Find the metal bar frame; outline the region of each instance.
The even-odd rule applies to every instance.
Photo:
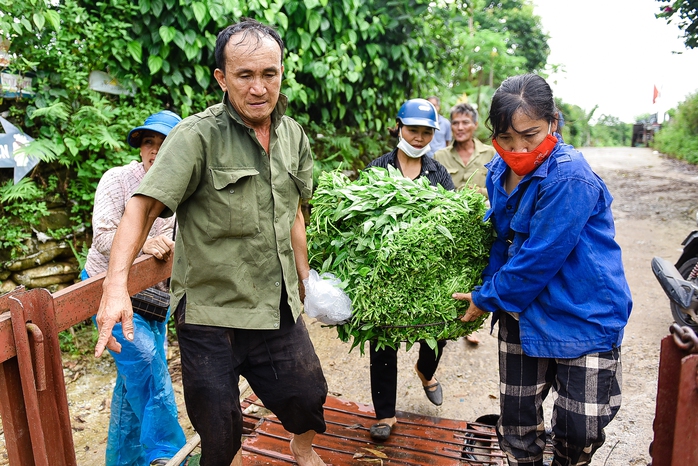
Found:
[[[668,335],[662,339],[661,346],[655,418],[653,424],[654,438],[650,448],[652,459],[652,466],[679,466],[698,464],[698,449],[695,444],[698,440],[698,354],[692,354],[687,350],[682,348],[676,340],[676,336]]]
[[[44,289],[26,290],[20,287],[0,297],[0,411],[10,466],[77,466],[72,435],[58,336],[60,332],[88,319],[97,312],[101,298],[104,273],[52,294]],[[165,262],[157,260],[151,256],[143,256],[134,262],[129,275],[128,288],[131,295],[168,278],[171,272],[171,261]]]

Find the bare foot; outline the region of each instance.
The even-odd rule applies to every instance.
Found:
[[[290,443],[290,449],[295,458],[295,460],[299,466],[327,466],[312,448],[312,441],[317,432],[309,431],[299,435],[294,434]]]
[[[434,376],[430,380],[426,380],[422,373],[418,370],[417,364],[415,364],[415,370],[422,383],[423,386],[426,387],[431,386],[428,391],[434,391],[438,388],[436,386],[437,380]]]
[[[396,417],[392,417],[390,418],[379,419],[375,422],[377,423],[381,423],[389,425],[391,428],[394,427],[397,422],[397,421]]]
[[[480,341],[475,335],[467,335],[465,338],[467,343],[471,344],[472,345],[479,345]]]

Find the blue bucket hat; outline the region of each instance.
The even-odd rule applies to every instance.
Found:
[[[172,129],[183,119],[172,111],[164,110],[149,116],[145,121],[143,125],[135,128],[130,131],[127,138],[127,141],[130,146],[136,148],[140,147],[144,130],[154,131],[163,135],[166,137]]]

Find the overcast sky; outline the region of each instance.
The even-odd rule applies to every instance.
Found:
[[[674,23],[668,25],[665,20],[653,17],[661,5],[655,0],[533,0],[535,14],[541,17],[543,27],[550,37],[549,44],[551,50],[548,63],[563,65],[563,72],[552,74],[548,79],[555,96],[568,103],[577,105],[588,111],[598,104],[595,117],[606,114],[615,116],[626,122],[632,123],[638,115],[658,112],[661,118],[666,110],[676,107],[687,95],[698,91],[698,49],[687,50],[679,37],[682,33]],[[652,100],[654,84],[662,94],[653,106]]]

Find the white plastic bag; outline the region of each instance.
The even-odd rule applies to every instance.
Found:
[[[346,321],[351,317],[352,309],[352,304],[350,299],[339,286],[340,280],[330,273],[323,273],[321,277],[315,270],[310,270],[310,274],[308,278],[303,281],[305,289],[305,299],[304,303],[305,313],[310,317],[315,318],[321,322],[328,325],[334,325],[342,323]]]

